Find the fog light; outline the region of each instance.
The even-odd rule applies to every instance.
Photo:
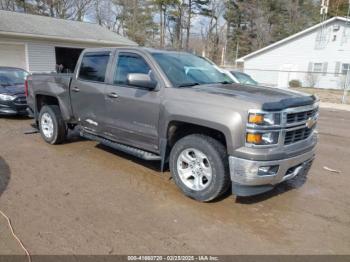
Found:
[[[271,166],[259,167],[258,171],[258,175],[261,176],[267,176],[276,175],[278,171],[279,167],[278,165],[274,165],[276,166]]]
[[[261,144],[263,140],[262,141],[262,136],[261,134],[247,133],[246,140],[248,143],[257,144]]]

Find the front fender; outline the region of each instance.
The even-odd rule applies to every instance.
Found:
[[[180,106],[176,106],[171,108],[167,107],[162,110],[160,121],[160,126],[161,128],[159,132],[161,139],[166,139],[169,125],[174,121],[179,122],[187,123],[205,127],[216,130],[222,133],[225,137],[226,142],[227,146],[227,150],[228,154],[233,154],[234,150],[240,147],[244,141],[244,131],[242,127],[243,126],[241,114],[237,112],[227,111],[225,112],[221,109],[216,107],[211,109],[207,108],[200,110],[190,110],[186,110],[186,115],[184,112],[184,107]]]

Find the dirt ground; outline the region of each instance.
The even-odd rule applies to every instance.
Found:
[[[350,254],[350,131],[350,112],[322,110],[319,125],[320,140],[316,160],[307,179],[300,178],[281,185],[271,192],[257,197],[237,199],[229,195],[214,203],[199,203],[187,198],[180,193],[168,173],[159,173],[159,164],[141,161],[101,146],[94,142],[83,140],[73,136],[67,144],[56,146],[47,145],[38,134],[24,135],[32,120],[16,118],[0,118],[0,208],[11,218],[15,231],[32,254],[226,254]],[[0,216],[0,254],[24,254],[13,238],[5,220]],[[342,173],[331,173],[323,167],[338,169]]]

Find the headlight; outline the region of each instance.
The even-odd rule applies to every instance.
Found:
[[[246,137],[246,142],[250,144],[259,145],[273,145],[278,143],[279,133],[280,132],[273,132],[259,133],[255,133],[247,132]]]
[[[251,124],[263,126],[268,126],[279,125],[280,123],[280,114],[278,113],[249,113],[248,119],[248,123]]]
[[[0,94],[0,100],[8,101],[12,101],[16,98],[15,97],[10,95],[4,94]]]

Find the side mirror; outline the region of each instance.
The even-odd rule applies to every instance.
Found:
[[[151,78],[148,74],[132,73],[130,75],[129,73],[127,77],[128,83],[129,85],[139,87],[147,88],[152,90],[156,88],[157,84],[157,82],[151,79]]]

